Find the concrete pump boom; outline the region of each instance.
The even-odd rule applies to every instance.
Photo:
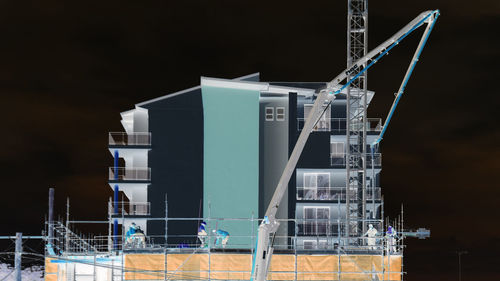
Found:
[[[320,91],[309,114],[279,181],[264,218],[259,227],[258,232],[257,243],[255,251],[251,276],[251,280],[260,281],[266,280],[271,258],[273,251],[272,242],[270,246],[270,236],[274,236],[279,226],[279,222],[277,222],[275,217],[280,203],[288,186],[289,181],[295,169],[297,163],[309,136],[317,122],[321,117],[325,110],[322,104],[330,104],[341,91],[347,87],[358,77],[384,56],[395,46],[408,35],[424,24],[428,24],[413,60],[415,62],[418,57],[439,14],[439,10],[423,12],[394,35],[354,63],[350,68],[345,70],[327,84],[326,88]],[[414,63],[410,64],[411,69],[405,76],[405,85],[413,69]],[[343,81],[349,78],[344,85],[339,84]]]

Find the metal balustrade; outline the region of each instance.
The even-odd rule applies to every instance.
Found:
[[[150,181],[151,179],[151,169],[146,167],[142,168],[136,168],[114,167],[109,167],[109,180],[112,181]]]
[[[216,242],[218,237],[212,230],[229,227],[232,223],[239,226],[248,225],[248,233],[240,234],[230,233],[227,249],[246,249],[250,251],[254,247],[257,233],[255,229],[262,220],[255,218],[160,218],[156,220],[166,220],[171,228],[179,224],[198,225],[201,220],[207,222],[207,227],[205,239],[206,246],[201,245],[200,237],[195,230],[185,233],[169,235],[167,244],[164,235],[146,235],[142,244],[134,245],[130,240],[130,236],[125,235],[126,229],[122,229],[122,234],[116,235],[87,236],[70,231],[59,222],[54,223],[55,235],[49,242],[56,251],[56,255],[74,253],[87,254],[104,253],[116,250],[149,251],[164,249],[171,251],[176,249],[189,251],[189,249],[217,249],[222,248],[221,244]],[[378,219],[368,219],[364,220],[367,224],[371,224],[378,230],[378,234],[371,238],[364,235],[345,237],[345,218],[333,218],[327,219],[311,218],[307,219],[299,218],[297,219],[279,219],[280,225],[285,229],[295,229],[296,235],[284,235],[279,233],[275,236],[274,248],[278,250],[298,251],[296,250],[344,251],[371,254],[384,250],[396,254],[403,248],[402,240],[396,236],[388,236],[384,230],[382,221]]]
[[[150,215],[150,202],[126,202],[123,201],[119,202],[111,202],[111,205],[113,209],[112,214],[115,215],[122,215],[126,216],[128,215],[137,216],[146,215]]]
[[[109,145],[112,146],[151,146],[151,132],[138,132],[134,133],[118,132],[109,132]]]
[[[373,160],[373,166],[376,167],[381,167],[382,163],[382,154],[380,153],[374,153],[373,155],[370,153],[364,153],[365,157],[366,165],[367,169],[372,167],[372,158]],[[335,154],[331,154],[330,157],[330,163],[332,167],[345,167],[347,162],[345,154],[340,155],[337,153]],[[352,155],[350,156],[354,158],[351,161],[352,164],[356,161],[362,161],[360,156],[358,155]]]
[[[346,200],[346,187],[297,187],[297,192],[296,196],[297,200],[306,200],[327,201]],[[370,200],[375,199],[381,199],[381,187],[376,187],[373,189],[369,186],[366,191],[366,199]],[[357,192],[357,189],[350,192],[352,194]]]
[[[345,132],[347,128],[346,125],[346,118],[323,118],[318,121],[313,131],[336,132]],[[367,132],[381,132],[382,128],[382,123],[381,118],[368,118],[365,126]],[[358,122],[356,123],[351,123],[351,130],[363,130],[363,122]],[[301,131],[305,123],[306,118],[297,118],[297,130]]]

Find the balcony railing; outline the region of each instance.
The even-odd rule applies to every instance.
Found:
[[[346,187],[297,187],[297,200],[312,200],[327,201],[346,200]],[[381,199],[381,191],[380,187],[370,188],[372,187],[367,187],[366,194],[366,200]],[[351,193],[351,197],[356,197],[357,190],[353,190]]]
[[[347,127],[346,124],[346,118],[327,118],[325,119],[320,119],[316,125],[313,131],[341,132],[345,132]],[[367,118],[366,127],[366,132],[380,132],[382,129],[382,125],[381,118]],[[351,129],[356,131],[363,130],[363,122],[357,122],[351,124]],[[304,118],[297,118],[298,131],[301,131],[305,123],[306,119]]]
[[[115,180],[116,181],[150,181],[151,179],[151,169],[149,168],[132,168],[116,167],[118,168],[113,167],[109,167],[109,180],[111,181]]]
[[[111,202],[112,212],[113,215],[130,215],[137,216],[146,215],[150,215],[150,202],[127,202],[121,201],[123,202]]]
[[[373,160],[373,166],[376,167],[381,167],[382,163],[382,154],[380,153],[375,153],[374,152],[373,157],[371,153],[366,153],[365,155],[366,167],[371,169],[372,165],[372,158]],[[335,154],[331,154],[330,156],[331,162],[331,166],[334,167],[345,167],[346,165],[346,158],[345,154],[340,155],[337,153]],[[357,156],[353,155],[353,160],[352,158],[351,163],[358,161],[362,161],[359,156]]]
[[[130,133],[120,132],[109,132],[109,145],[112,146],[114,145],[119,146],[147,146],[151,145],[151,133],[149,132]]]

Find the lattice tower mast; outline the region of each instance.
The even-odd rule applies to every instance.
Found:
[[[366,155],[366,142],[367,106],[367,73],[363,72],[347,89],[346,124],[347,131],[346,138],[346,168],[347,172],[346,181],[346,226],[345,233],[346,237],[358,237],[366,232],[366,223],[364,219],[366,215]],[[368,0],[348,0],[347,33],[347,67],[349,68],[359,59],[366,55],[368,51]]]

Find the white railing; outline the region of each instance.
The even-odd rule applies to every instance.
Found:
[[[297,200],[312,200],[327,201],[346,200],[346,187],[297,187],[297,192],[296,194]],[[381,191],[380,187],[375,187],[373,191],[371,187],[367,187],[366,194],[366,199],[381,199]],[[352,193],[351,191],[351,196],[353,196]]]
[[[137,168],[113,167],[109,167],[109,180],[113,180],[128,181],[126,180],[135,181],[150,181],[151,179],[151,169],[146,167],[144,168]]]
[[[122,132],[110,132],[109,135],[109,145],[126,146],[147,146],[151,145],[151,133],[149,132],[128,133]]]
[[[313,131],[344,132],[346,131],[346,118],[327,118],[325,119],[320,119],[316,125]],[[366,127],[366,132],[380,132],[382,129],[382,125],[381,118],[367,118]],[[363,129],[363,122],[358,122],[350,124],[352,130],[358,131]],[[297,118],[297,128],[300,132],[305,124],[306,118]]]
[[[150,202],[129,202],[122,201],[118,202],[111,202],[112,212],[113,215],[139,215],[137,216],[146,215],[150,215]]]
[[[369,168],[373,167],[372,166],[372,157],[373,159],[373,166],[376,167],[380,167],[382,164],[382,154],[380,153],[375,153],[374,152],[373,157],[371,153],[365,153],[365,157],[366,165]],[[334,167],[345,167],[346,165],[346,158],[345,154],[343,154],[339,155],[338,153],[335,154],[331,154],[330,156],[331,162],[331,166]],[[361,161],[361,159],[353,159],[355,160],[350,160],[353,161]]]

